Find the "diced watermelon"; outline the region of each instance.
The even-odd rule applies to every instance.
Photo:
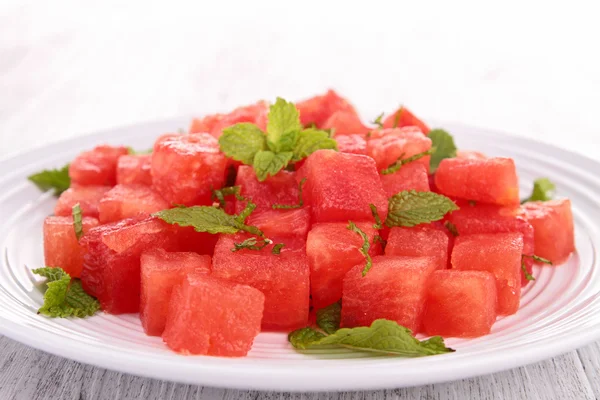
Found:
[[[358,265],[349,271],[344,279],[343,286],[342,309],[342,327],[369,326],[374,320],[382,318],[392,320],[414,332],[419,331],[425,301],[426,287],[427,280],[436,267],[438,261],[434,258],[426,257],[377,256],[373,260],[373,267],[363,278],[362,271],[365,265]]]
[[[288,238],[282,241],[274,238],[275,243],[283,242],[285,246],[279,255],[271,254],[272,245],[258,251],[244,249],[233,253],[234,243],[239,243],[248,238],[248,235],[242,233],[233,235],[225,234],[221,235],[215,249],[213,260],[213,275],[234,282],[251,286],[261,291],[265,296],[265,306],[262,324],[264,329],[285,330],[293,329],[305,326],[307,322],[309,307],[309,268],[306,256],[304,241],[296,239]]]
[[[513,159],[507,158],[468,159],[450,158],[442,160],[435,174],[435,183],[438,190],[448,196],[506,206],[516,206],[520,203],[519,194],[518,179]]]
[[[52,267],[60,267],[72,277],[80,277],[83,266],[83,253],[75,234],[72,216],[50,216],[45,219],[43,228],[44,238],[44,247],[45,265]],[[99,224],[98,219],[91,217],[82,217],[83,232],[85,233]]]
[[[520,299],[521,275],[521,262],[523,251],[523,239],[521,233],[509,233],[479,234],[471,235],[459,235],[456,239],[451,258],[452,268],[460,270],[470,270],[487,271],[495,275],[498,294],[498,314],[505,315],[513,314],[518,310]]]
[[[390,128],[401,127],[414,126],[418,127],[423,134],[427,135],[430,130],[425,123],[424,123],[405,107],[401,107],[386,118],[383,123],[384,128]]]
[[[563,263],[575,249],[574,236],[574,226],[570,200],[568,199],[562,199],[543,202],[528,202],[522,205],[521,210],[521,215],[532,225],[534,230],[535,250],[536,255],[547,259],[551,261],[555,264]]]
[[[172,225],[175,242],[177,243],[176,248],[177,251],[188,252],[193,252],[205,255],[212,255],[214,251],[215,246],[218,239],[218,235],[212,234],[205,232],[198,232],[192,227],[183,227],[176,225]]]
[[[432,144],[431,139],[423,135],[420,130],[414,127],[405,127],[407,128],[386,129],[373,131],[373,133],[367,144],[367,154],[376,160],[378,170],[380,171],[387,168],[400,158],[405,159],[416,154],[422,153],[430,149]],[[425,156],[413,162],[423,164],[429,172],[430,156]]]
[[[269,110],[269,104],[265,101],[260,101],[254,104],[237,108],[228,114],[220,114],[212,115],[199,119],[194,119],[190,127],[190,133],[209,133],[217,138],[221,135],[223,129],[238,123],[246,122],[255,124],[261,129],[266,129],[267,117]]]
[[[268,237],[285,237],[292,236],[305,239],[310,228],[310,212],[308,207],[302,207],[304,208],[294,209],[270,210],[251,214],[246,223],[249,225],[257,226]]]
[[[456,226],[457,230],[460,235],[467,235],[485,233],[495,233],[518,232],[523,235],[523,252],[526,256],[535,254],[534,239],[534,228],[522,217],[517,215],[516,210],[512,208],[481,204],[472,206],[464,202],[457,211],[448,214],[447,219]],[[527,257],[523,259],[528,274],[532,273],[533,258]],[[525,272],[521,270],[521,285],[524,286],[529,282],[526,277]]]
[[[347,229],[348,223],[321,223],[313,225],[308,235],[306,246],[306,252],[310,266],[311,290],[312,304],[315,309],[323,308],[339,300],[342,296],[342,284],[344,276],[350,269],[359,264],[365,264],[365,258],[359,250],[363,244],[362,238],[356,233]],[[374,236],[378,234],[377,230],[372,227],[373,223],[355,223],[368,236],[371,246],[369,253],[373,256],[381,254],[381,244],[373,242]]]
[[[152,167],[153,187],[169,202],[188,206],[193,205],[211,205],[211,190],[222,187],[225,179],[225,171],[227,164],[227,159],[220,151],[217,139],[208,134],[200,134],[178,135],[173,134],[161,136],[155,144],[152,159]]]
[[[169,310],[163,338],[168,347],[182,354],[198,354],[234,357],[245,356],[251,348],[254,338],[260,333],[265,297],[260,291],[248,286],[237,284],[203,274],[189,274],[182,282],[174,288],[169,306]]]
[[[373,220],[369,204],[375,205],[382,220],[387,217],[388,201],[381,184],[375,163],[371,157],[353,154],[341,153],[331,150],[318,150],[308,157],[299,174],[298,178],[305,176],[307,180],[304,186],[304,193],[305,204],[310,205],[313,222],[347,222],[348,220],[359,221]]]
[[[139,311],[140,301],[140,255],[145,251],[158,248],[170,250],[175,247],[171,226],[155,218],[131,218],[115,223],[101,225],[91,229],[81,238],[80,243],[84,250],[83,267],[81,277],[83,288],[90,294],[98,298],[104,311],[112,314],[133,313]]]
[[[358,115],[355,111],[341,110],[342,111],[337,111],[330,115],[328,119],[322,124],[321,129],[331,129],[334,135],[343,134],[359,134],[364,135],[370,131],[371,129],[363,124]]]
[[[128,149],[125,147],[116,147],[104,145],[105,146],[98,146],[92,150],[84,152],[77,156],[71,163],[69,169],[69,174],[72,184],[77,185],[107,185],[111,186],[116,184],[116,173],[117,163],[120,156],[128,154]]]
[[[425,334],[459,337],[475,337],[484,335],[489,333],[496,318],[496,285],[494,275],[488,272],[482,271],[443,270],[434,272],[431,276],[427,286],[427,297],[425,310],[423,318],[423,330]]]
[[[367,142],[364,137],[364,135],[356,134],[342,134],[334,136],[337,143],[338,151],[345,153],[358,154],[363,155],[367,155]]]
[[[210,274],[211,264],[211,256],[201,255],[191,252],[167,252],[161,249],[154,249],[143,253],[140,258],[141,272],[141,285],[140,318],[144,329],[147,335],[160,336],[164,329],[167,317],[169,303],[173,287],[181,282],[186,275],[192,272]]]
[[[446,233],[429,225],[421,225],[410,228],[403,228],[397,227],[391,228],[387,241],[385,252],[385,256],[408,256],[412,257],[425,256],[434,257],[437,261],[437,269],[445,269],[448,263],[448,237]]]
[[[146,216],[159,211],[170,208],[169,203],[150,187],[146,185],[138,184],[119,184],[114,187],[104,195],[99,204],[99,219],[102,224],[140,215]]]
[[[243,165],[239,167],[235,184],[241,187],[241,195],[250,199],[257,205],[255,212],[273,210],[272,204],[284,204],[291,205],[298,204],[298,183],[296,179],[296,173],[284,170],[268,178],[262,182],[258,181],[254,169],[250,166]],[[236,212],[239,213],[245,208],[246,201],[236,201]]]
[[[299,111],[301,123],[305,126],[310,124],[314,124],[318,127],[321,128],[327,119],[333,115],[337,111],[344,111],[356,114],[354,107],[346,100],[340,96],[333,90],[329,90],[326,94],[313,97],[309,99],[296,103],[296,106]]]
[[[78,186],[76,185],[71,187],[61,194],[55,207],[54,211],[55,215],[62,216],[72,216],[72,207],[79,202],[83,217],[84,216],[88,216],[97,218],[99,214],[98,209],[100,201],[106,192],[107,192],[112,188],[109,186]]]
[[[381,182],[388,198],[403,191],[410,190],[415,190],[421,192],[430,192],[428,172],[426,167],[422,163],[412,162],[403,166],[397,171],[391,174],[384,175],[380,175]]]
[[[152,184],[151,167],[151,154],[141,154],[137,155],[123,155],[118,159],[116,180],[118,184],[142,184],[150,186]]]
[[[477,151],[463,150],[457,150],[457,153],[456,158],[463,159],[470,159],[481,160],[489,158],[483,153]]]

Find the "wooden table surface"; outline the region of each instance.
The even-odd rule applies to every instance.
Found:
[[[596,118],[600,104],[600,61],[596,47],[600,31],[592,10],[569,4],[569,10],[547,4],[519,3],[518,9],[503,1],[493,8],[453,1],[445,5],[371,2],[359,8],[346,3],[306,1],[292,6],[290,2],[256,2],[186,6],[145,2],[104,2],[89,6],[74,2],[10,1],[0,2],[0,157],[62,139],[121,125],[178,116],[225,110],[261,98],[302,98],[333,87],[353,100],[366,118],[374,118],[380,111],[391,110],[401,102],[422,115],[508,131],[536,138],[598,158],[598,125]],[[288,398],[319,399],[356,398],[457,399],[472,398],[591,399],[600,397],[600,348],[597,343],[540,363],[492,375],[448,383],[388,391],[316,394],[264,393],[226,390],[169,383],[108,371],[41,352],[0,336],[0,399],[211,399]]]

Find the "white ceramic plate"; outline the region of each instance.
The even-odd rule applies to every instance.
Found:
[[[490,335],[472,340],[447,339],[447,344],[456,349],[455,353],[415,359],[380,356],[343,350],[311,351],[301,355],[288,345],[285,334],[263,333],[258,336],[248,357],[236,359],[178,355],[168,350],[160,339],[145,336],[136,314],[116,316],[104,314],[81,320],[50,319],[37,315],[36,311],[42,303],[42,297],[28,269],[43,266],[42,221],[52,212],[55,200],[50,193],[42,194],[25,179],[29,174],[44,168],[61,166],[83,150],[101,143],[122,144],[141,149],[148,148],[158,135],[187,125],[189,119],[184,118],[117,129],[48,146],[0,161],[0,251],[0,333],[45,351],[93,365],[139,375],[188,383],[234,388],[297,391],[376,389],[419,385],[470,377],[528,364],[574,349],[600,338],[600,270],[597,259],[600,242],[600,179],[597,174],[600,164],[587,158],[541,143],[454,124],[441,124],[455,135],[459,148],[479,150],[489,154],[513,157],[518,165],[523,193],[530,192],[532,179],[547,175],[558,185],[560,195],[572,198],[576,230],[577,253],[564,265],[556,267],[537,267],[534,271],[536,280],[524,289],[519,312],[496,322]]]

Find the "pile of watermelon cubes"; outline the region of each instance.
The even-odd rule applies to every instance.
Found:
[[[289,331],[309,325],[313,311],[342,300],[341,327],[369,326],[375,319],[391,319],[417,333],[455,337],[475,337],[488,334],[497,317],[516,313],[519,307],[521,288],[529,283],[534,254],[559,266],[574,250],[573,221],[569,199],[521,204],[515,164],[511,158],[490,158],[474,151],[459,151],[456,157],[442,160],[435,174],[430,174],[430,156],[423,157],[390,174],[380,174],[401,156],[408,157],[431,149],[428,127],[404,107],[375,126],[364,125],[351,103],[331,91],[296,104],[303,124],[331,130],[339,150],[319,150],[291,167],[261,182],[251,167],[229,159],[221,152],[218,140],[224,128],[246,121],[265,129],[270,105],[263,101],[225,113],[193,120],[188,134],[165,134],[156,140],[151,154],[131,154],[126,147],[99,146],[76,157],[70,165],[71,187],[60,196],[53,215],[44,222],[44,245],[46,266],[58,266],[81,280],[85,290],[98,299],[104,312],[112,314],[139,313],[146,334],[162,337],[167,346],[180,353],[243,357],[250,350],[254,339],[261,331]],[[232,251],[235,245],[250,237],[249,233],[213,234],[167,223],[152,214],[175,206],[214,205],[213,189],[235,184],[257,206],[245,223],[258,227],[274,242],[259,251],[248,249]],[[440,193],[452,199],[461,208],[434,222],[415,226],[376,229],[370,203],[384,221],[388,212],[388,198],[405,190]],[[373,267],[364,277],[365,256],[359,251],[364,239],[347,228],[350,219],[369,237]],[[82,210],[84,235],[78,242],[73,230],[72,207],[78,202]],[[232,197],[227,199],[226,212],[241,213],[247,202]],[[304,177],[303,206],[292,209],[273,209],[272,204],[298,204],[300,182]],[[285,244],[278,255],[271,251],[276,242]]]

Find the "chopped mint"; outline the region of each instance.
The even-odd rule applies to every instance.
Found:
[[[72,208],[72,212],[73,224],[75,233],[77,240],[79,240],[83,234],[82,211],[79,203],[76,203]]]
[[[358,234],[362,238],[363,242],[362,246],[359,250],[366,260],[365,266],[362,272],[363,278],[372,267],[372,261],[371,257],[369,253],[370,245],[369,240],[367,235],[351,221],[347,221],[350,222],[346,228]]]
[[[316,313],[316,322],[319,327],[327,334],[332,334],[336,332],[340,327],[341,317],[341,300],[328,306],[318,310]]]
[[[56,196],[60,195],[70,187],[71,181],[69,175],[69,164],[68,164],[59,169],[44,170],[40,172],[31,175],[27,178],[36,185],[41,191],[46,191],[53,189]]]
[[[432,148],[434,151],[431,156],[430,163],[430,173],[435,173],[440,163],[443,159],[456,157],[457,153],[457,148],[454,142],[453,136],[446,131],[441,129],[433,129],[427,135],[432,141]]]
[[[524,258],[522,258],[521,264],[521,268],[527,281],[532,281],[536,279],[527,271],[527,269],[524,260]]]
[[[401,106],[397,111],[394,118],[393,128],[395,128],[399,127],[399,125],[401,117],[403,111],[403,107]]]
[[[418,192],[414,190],[409,191],[403,191],[393,196],[389,199],[388,214],[386,221],[387,227],[398,227],[396,226],[410,227],[424,223],[428,223],[442,219],[448,213],[459,209],[454,202],[445,196],[432,192]]]
[[[140,155],[149,154],[153,153],[153,148],[148,149],[144,150],[138,151],[131,147],[127,147],[129,156],[130,155]]]
[[[259,241],[253,237],[245,240],[240,243],[234,243],[234,248],[231,249],[232,253],[243,249],[260,251],[261,250],[273,242],[269,239],[263,239]]]
[[[229,187],[224,187],[220,189],[212,189],[211,200],[218,200],[220,207],[225,207],[225,197],[228,196],[233,195],[239,200],[245,200],[245,198],[240,195],[241,187],[239,186],[227,186]]]
[[[547,201],[552,199],[554,195],[556,188],[555,184],[547,178],[540,178],[535,180],[531,196],[521,201],[522,204],[527,202],[534,201]]]
[[[372,122],[371,120],[371,124],[379,126],[377,127],[379,128],[383,128],[383,124],[382,120],[384,116],[384,114],[383,112],[377,116]]]
[[[374,229],[382,229],[383,227],[382,221],[378,213],[378,211],[375,205],[373,204],[369,204],[369,206],[371,210],[371,212],[375,220],[375,224],[373,226]]]
[[[451,222],[450,221],[446,221],[444,224],[445,226],[451,234],[455,237],[459,236],[459,233],[456,226]]]
[[[553,263],[549,260],[538,256],[534,254],[535,255],[524,255],[521,257],[529,257],[533,259],[533,260],[537,262],[542,263],[549,265],[553,265]]]
[[[308,178],[304,177],[299,183],[298,188],[298,203],[293,205],[275,204],[271,205],[273,209],[293,209],[300,208],[304,205],[303,196],[303,186]]]
[[[272,254],[279,255],[281,253],[281,249],[286,245],[282,243],[277,243],[279,244],[275,244],[272,249]]]
[[[425,156],[433,154],[435,151],[435,147],[428,150],[417,154],[416,154],[405,159],[401,159],[404,157],[404,154],[399,157],[395,162],[391,164],[385,169],[381,171],[381,174],[384,175],[392,174],[398,171],[402,166],[412,162],[420,159]]]

